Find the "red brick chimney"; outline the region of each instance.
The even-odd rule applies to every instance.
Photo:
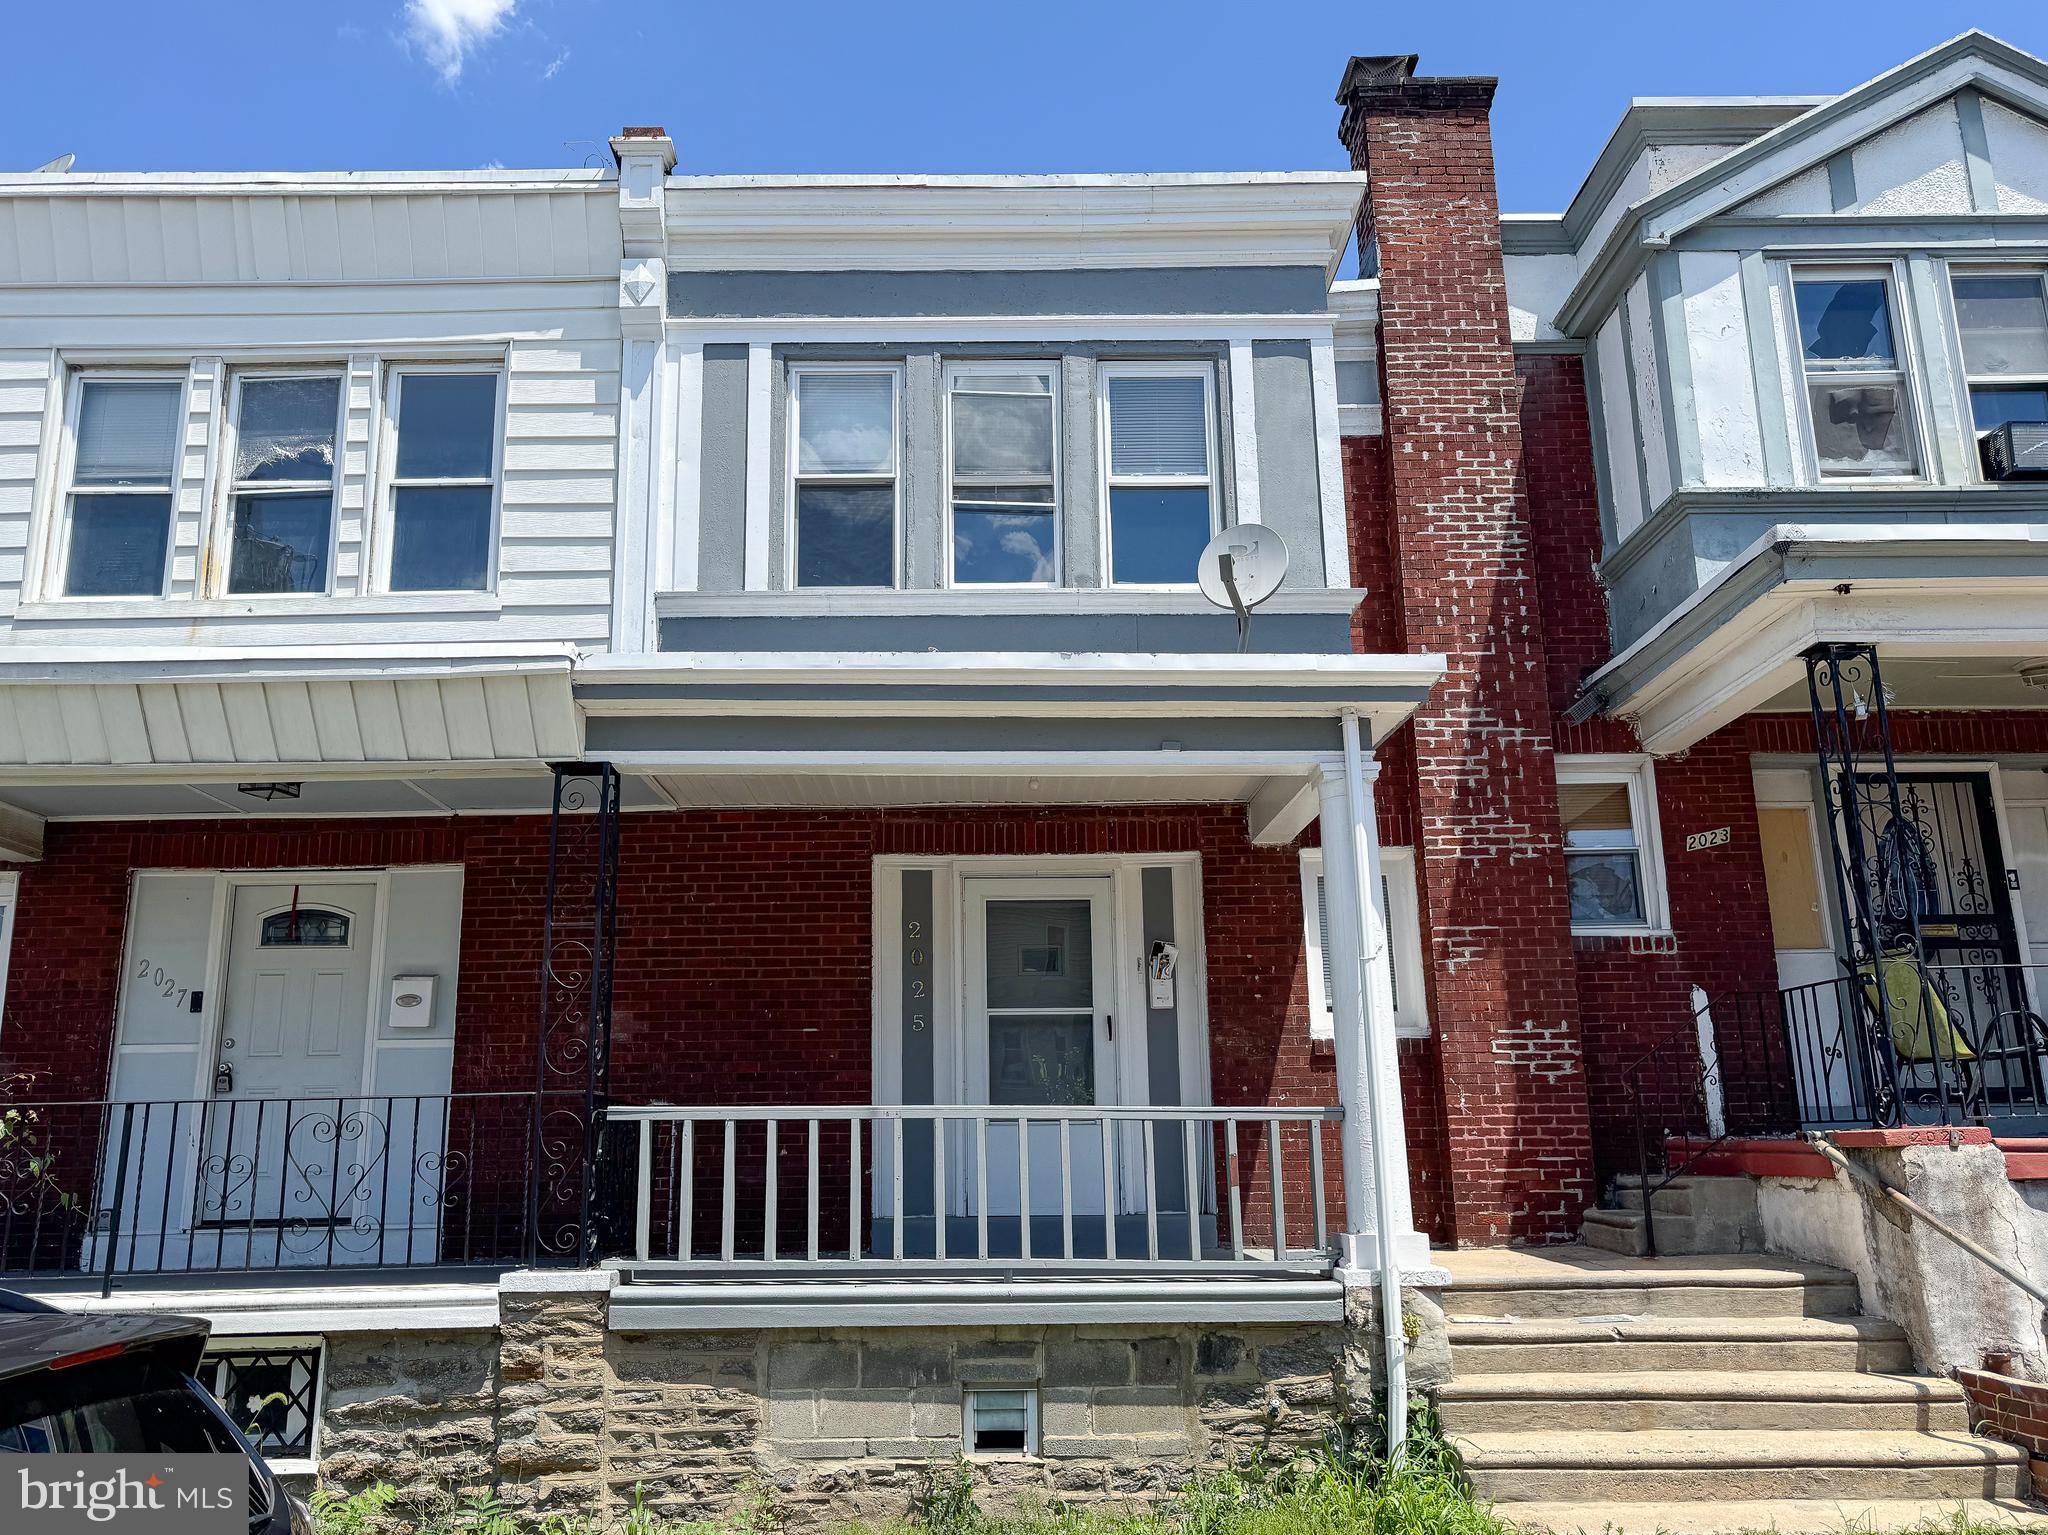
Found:
[[[1593,1192],[1590,1129],[1559,821],[1544,642],[1522,458],[1516,365],[1510,339],[1489,117],[1493,78],[1416,78],[1410,56],[1353,57],[1342,79],[1340,139],[1370,179],[1359,231],[1361,254],[1377,253],[1384,418],[1384,484],[1352,487],[1353,547],[1386,551],[1393,642],[1447,656],[1449,674],[1410,726],[1418,867],[1428,939],[1447,1173],[1446,1221],[1461,1244],[1574,1238]],[[1403,751],[1388,752],[1389,777],[1402,769]]]

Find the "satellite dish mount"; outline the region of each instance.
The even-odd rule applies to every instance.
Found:
[[[1230,608],[1237,618],[1239,654],[1248,650],[1251,627],[1251,610],[1272,596],[1282,583],[1288,564],[1288,550],[1278,531],[1262,524],[1248,523],[1225,529],[1216,535],[1203,550],[1198,563],[1198,581],[1205,596],[1217,606]]]

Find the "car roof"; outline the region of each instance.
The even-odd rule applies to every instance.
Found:
[[[0,1290],[0,1381],[43,1370],[59,1359],[95,1350],[114,1349],[128,1352],[186,1340],[194,1363],[211,1326],[205,1319],[191,1316],[126,1312],[80,1314],[63,1312]]]

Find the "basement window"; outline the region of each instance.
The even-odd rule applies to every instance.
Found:
[[[978,1388],[965,1392],[963,1437],[968,1454],[992,1456],[1031,1456],[1038,1452],[1038,1394],[1035,1388]]]

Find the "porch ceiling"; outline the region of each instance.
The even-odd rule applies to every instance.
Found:
[[[0,782],[0,811],[8,808],[45,820],[244,818],[344,816],[546,813],[550,809],[551,777],[540,770],[508,772],[487,776],[453,774],[374,778],[296,777],[298,771],[242,772],[239,781],[284,779],[301,785],[298,799],[265,800],[239,791],[237,780]],[[623,803],[626,810],[666,809],[668,802],[652,783],[630,777],[623,781]]]
[[[1817,643],[1875,643],[1895,707],[1960,709],[2048,707],[2048,693],[2026,687],[2017,668],[2048,659],[2048,546],[2025,525],[1838,524],[1825,528],[1774,526],[1657,626],[1587,680],[1576,714],[1606,713],[1632,720],[1648,750],[1661,755],[1681,751],[1745,713],[1807,709],[1803,657]]]

